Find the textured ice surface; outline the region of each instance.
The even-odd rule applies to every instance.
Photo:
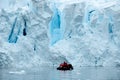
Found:
[[[119,31],[120,31],[119,25],[120,13],[120,6],[117,0],[115,1],[106,1],[108,0],[98,1],[93,0],[91,1],[78,1],[77,3],[68,1],[67,3],[61,3],[64,5],[58,5],[58,8],[63,10],[61,10],[61,12],[63,15],[59,17],[62,17],[61,24],[61,28],[62,28],[61,32],[63,36],[63,39],[58,42],[53,46],[52,45],[51,49],[61,52],[64,56],[65,55],[68,61],[75,65],[84,66],[119,66],[120,62],[120,58],[119,56],[120,50],[119,52],[120,45],[119,38],[120,40],[120,35]],[[117,5],[117,9],[116,7]]]
[[[0,67],[4,66],[4,64],[7,65],[11,65],[6,60],[6,58],[4,59],[1,53],[6,53],[5,57],[6,55],[9,54],[9,56],[13,59],[10,59],[13,67],[29,67],[43,65],[47,65],[51,64],[51,66],[54,64],[59,64],[59,63],[64,61],[65,60],[64,55],[61,55],[60,52],[56,52],[58,53],[49,50],[49,27],[49,23],[52,17],[53,12],[50,9],[46,3],[46,1],[38,1],[32,0],[29,5],[31,6],[26,5],[25,7],[28,6],[28,9],[23,9],[23,6],[20,7],[22,8],[17,8],[17,10],[12,10],[5,8],[7,9],[1,9],[0,14],[0,53]],[[9,61],[9,57],[8,60]]]
[[[27,0],[23,1],[17,0],[1,0],[0,3],[0,67],[5,67],[3,66],[10,67],[8,66],[21,67],[30,67],[44,65],[49,65],[58,64],[63,61],[67,61],[73,64],[73,65],[82,66],[120,66],[120,50],[119,52],[120,44],[120,7],[119,0],[90,0],[92,1],[86,0],[59,0],[61,1],[55,0]]]

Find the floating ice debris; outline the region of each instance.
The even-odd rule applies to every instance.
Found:
[[[23,70],[19,70],[21,71],[11,71],[8,73],[13,74],[25,74],[25,71]]]

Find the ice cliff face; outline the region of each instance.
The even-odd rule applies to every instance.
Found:
[[[77,0],[75,1],[67,0],[67,2],[61,1],[60,2],[47,0],[28,0],[20,2],[19,0],[11,0],[11,2],[4,0],[7,1],[6,5],[1,5],[0,8],[0,67],[7,67],[11,66],[18,67],[31,67],[35,66],[37,67],[44,64],[52,65],[53,64],[58,64],[63,61],[67,61],[71,63],[75,66],[75,65],[80,66],[119,66],[120,64],[119,50],[120,46],[120,27],[119,29],[120,23],[120,9],[119,0],[107,1],[104,0],[100,1],[94,0],[90,1],[84,0]],[[9,7],[7,6],[12,5]]]
[[[100,2],[94,1],[96,2],[94,5],[94,2],[90,1],[89,2],[85,1],[77,3],[69,3],[71,2],[66,3],[66,5],[59,6],[58,8],[62,9],[61,12],[62,13],[60,17],[62,18],[61,21],[61,32],[63,36],[63,39],[57,42],[51,49],[53,49],[60,52],[66,56],[66,57],[72,64],[82,66],[118,66],[120,63],[120,56],[119,58],[120,50],[119,52],[120,44],[119,40],[120,36],[120,30],[119,25],[120,27],[119,21],[120,17],[120,7],[117,1],[106,1]]]
[[[0,67],[5,67],[5,66],[9,67],[13,66],[14,67],[31,67],[35,66],[37,67],[44,64],[51,64],[51,65],[62,62],[62,60],[65,60],[64,56],[58,53],[52,52],[49,49],[49,34],[48,36],[49,30],[49,23],[52,17],[52,12],[48,6],[46,2],[47,1],[41,1],[33,0],[28,2],[29,5],[23,6],[14,10],[15,9],[11,10],[9,9],[11,8],[1,9],[0,16],[0,53]],[[7,57],[10,60],[6,61]],[[4,54],[5,56],[5,57],[3,56]],[[8,62],[9,61],[11,62]]]

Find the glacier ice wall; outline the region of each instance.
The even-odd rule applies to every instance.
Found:
[[[38,67],[41,65],[49,65],[58,64],[63,61],[65,60],[66,62],[66,58],[63,57],[65,56],[59,53],[61,52],[54,52],[50,50],[49,49],[49,45],[50,41],[49,36],[49,24],[52,18],[53,13],[49,6],[45,0],[30,0],[32,1],[28,1],[29,5],[24,5],[18,8],[14,7],[18,4],[14,4],[12,8],[13,8],[12,10],[9,9],[12,9],[8,7],[6,8],[0,9],[0,68],[3,67]],[[54,29],[58,28],[55,26],[54,25]],[[15,8],[17,9],[13,9]],[[55,24],[57,25],[57,23]],[[55,15],[56,17],[56,14]]]
[[[119,0],[100,0],[102,1],[96,0],[73,0],[75,1],[69,0],[60,0],[62,1],[54,0],[55,1],[47,0],[27,0],[23,1],[17,0],[1,0],[0,3],[0,58],[0,68],[3,67],[37,67],[43,65],[49,65],[58,64],[64,61],[67,61],[71,63],[75,66],[119,66],[120,64],[120,56],[119,58],[120,50],[119,52],[120,44],[120,27],[119,29],[120,23],[120,9]],[[3,3],[7,3],[4,6]]]
[[[87,1],[73,2],[69,2],[64,5],[64,3],[62,6],[58,5],[58,8],[61,9],[61,13],[64,14],[62,21],[63,26],[60,27],[64,27],[63,38],[62,40],[61,40],[53,46],[50,48],[53,50],[58,51],[65,55],[68,61],[75,65],[80,66],[118,66],[120,63],[120,56],[119,58],[120,50],[119,52],[120,45],[119,38],[120,34],[119,32],[120,30],[119,25],[120,27],[119,21],[120,17],[120,5],[118,4],[119,2],[118,0],[112,1],[106,1],[104,0],[100,2],[98,1],[92,0],[94,1]]]

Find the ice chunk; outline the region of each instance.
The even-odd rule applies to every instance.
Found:
[[[25,74],[25,70],[22,70],[18,71],[11,71],[8,73],[13,74]]]

